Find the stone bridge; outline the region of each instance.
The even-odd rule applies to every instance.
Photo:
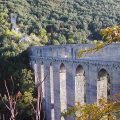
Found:
[[[94,103],[98,101],[101,97],[105,97],[107,99],[108,97],[120,92],[120,44],[113,44],[109,46],[107,46],[99,51],[88,55],[89,54],[84,54],[82,58],[78,59],[78,52],[82,49],[87,49],[95,46],[92,44],[77,44],[75,45],[71,45],[49,46],[39,47],[37,46],[29,48],[30,64],[34,71],[35,77],[35,82],[37,85],[37,81],[43,81],[42,85],[43,96],[44,100],[43,105],[46,115],[46,120],[74,120],[74,118],[60,118],[61,113],[69,107],[75,105],[75,102],[80,102],[81,104],[90,103]],[[47,76],[45,80],[43,82],[45,76]]]

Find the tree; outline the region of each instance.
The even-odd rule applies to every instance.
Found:
[[[72,37],[70,38],[69,39],[69,44],[74,44],[74,38]]]
[[[68,35],[72,32],[73,33],[78,32],[76,33],[80,33],[80,38],[77,38],[77,35],[75,35],[78,41],[74,43],[84,43],[84,38],[92,40],[97,39],[101,39],[101,36],[98,31],[103,28],[119,24],[120,9],[120,5],[118,0],[105,1],[91,0],[93,1],[83,0],[68,0],[48,0],[50,1],[44,0],[37,0],[35,1],[31,0],[25,1],[27,0],[19,0],[13,1],[15,0],[10,0],[6,2],[2,0],[0,0],[0,17],[1,15],[0,22],[0,29],[1,33],[5,28],[10,29],[11,27],[10,18],[10,14],[12,13],[16,13],[18,17],[17,18],[17,25],[22,33],[25,33],[29,35],[32,33],[36,34],[39,38],[39,34],[41,30],[41,28],[47,30],[48,33],[47,27],[49,27],[51,35],[53,32],[62,35],[60,36],[64,35],[67,40],[69,39]],[[52,44],[53,42],[54,37],[52,35],[49,43]],[[66,41],[67,44],[70,41]],[[118,7],[115,6],[117,5]]]
[[[61,44],[57,41],[59,40],[53,40],[53,45],[59,45]]]
[[[42,38],[41,43],[46,44],[48,43],[48,39],[47,32],[43,27],[40,32],[40,37]]]
[[[80,103],[76,103],[76,105],[75,106],[70,108],[65,112],[60,115],[66,117],[73,116],[77,119],[75,120],[107,120],[105,119],[112,120],[116,120],[116,117],[114,113],[120,110],[120,108],[117,103],[117,102],[110,101],[106,102],[106,101],[104,98],[99,100],[99,104],[95,103],[91,104],[81,105]]]
[[[109,45],[113,43],[114,42],[119,42],[120,40],[120,26],[114,26],[112,27],[108,27],[104,29],[101,30],[100,33],[102,35],[103,41],[100,42],[100,41],[97,42],[95,47],[89,48],[91,49],[86,49],[80,50],[79,54],[78,52],[78,57],[81,57],[84,53],[89,54],[93,52],[95,52],[101,49],[101,48],[105,48],[104,47]]]
[[[43,98],[42,85],[45,80],[46,80],[47,76],[48,75],[46,75],[43,80],[41,80],[37,81],[36,85],[37,93],[37,97],[35,101],[36,101],[36,105],[35,108],[32,102],[31,105],[35,114],[35,118],[36,120],[40,120],[41,118],[42,106],[41,108]],[[44,120],[44,118],[42,119]]]
[[[7,84],[8,89],[9,87],[9,91],[12,91],[12,84],[10,81],[11,77],[14,82],[15,86],[14,93],[13,91],[13,96],[14,96],[20,91],[22,95],[22,99],[19,100],[19,102],[17,102],[17,106],[18,113],[16,117],[16,119],[24,119],[30,117],[33,117],[33,114],[30,108],[30,102],[33,98],[34,85],[33,80],[34,79],[29,64],[29,60],[27,50],[27,48],[33,44],[34,42],[33,40],[32,42],[26,41],[22,41],[18,38],[17,38],[15,34],[12,34],[11,36],[11,32],[10,30],[10,34],[5,34],[3,40],[0,41],[0,46],[1,44],[0,51],[0,74],[0,92],[3,97],[6,93],[4,88],[3,81],[6,80]],[[1,106],[4,104],[0,104],[0,106]],[[1,107],[1,111],[2,111],[2,107]],[[6,111],[3,111],[4,112],[6,113]]]
[[[5,79],[4,81],[4,85],[6,92],[5,96],[6,96],[6,100],[5,97],[4,97],[1,96],[2,101],[7,109],[9,110],[11,118],[10,116],[10,120],[15,120],[15,118],[17,114],[17,112],[16,105],[18,101],[21,97],[21,93],[19,91],[17,94],[13,95],[13,91],[11,95],[10,92],[7,86],[6,81]],[[13,87],[14,87],[14,86],[13,85]]]
[[[60,35],[58,39],[59,43],[62,44],[66,44],[66,39],[64,35]]]
[[[107,101],[107,103],[104,99],[100,99],[99,103],[97,104],[98,103],[83,105],[83,106],[78,103],[73,107],[69,108],[67,112],[62,113],[62,116],[74,115],[75,116],[77,120],[105,120],[107,119],[112,120],[116,120],[116,118],[115,114],[118,113],[119,113],[120,107],[120,96],[118,93],[116,96],[117,99],[113,101]],[[93,52],[95,52],[106,46],[107,46],[113,43],[114,42],[120,41],[120,26],[112,26],[114,27],[109,27],[101,30],[100,32],[102,36],[103,40],[103,42],[95,41],[97,42],[96,46],[88,49],[80,50],[79,54],[77,55],[80,57],[85,53],[89,54]]]

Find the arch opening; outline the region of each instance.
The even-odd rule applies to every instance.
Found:
[[[45,90],[44,83],[45,85],[44,81],[43,81],[45,76],[44,75],[44,63],[42,62],[40,66],[40,73],[41,71],[40,78],[42,82],[43,80],[42,86],[43,98],[45,98]]]
[[[51,62],[50,67],[50,87],[51,101],[51,107],[52,105],[51,110],[51,120],[54,120],[54,85],[53,72],[53,64]]]
[[[38,67],[37,69],[38,66],[35,62],[34,66],[34,70],[35,82],[36,86],[38,82]]]
[[[66,71],[65,65],[62,63],[60,66],[60,73],[65,73]]]
[[[61,112],[62,112],[67,109],[67,100],[66,87],[66,69],[64,64],[62,63],[61,63],[59,71],[59,75],[60,85],[60,106]],[[61,118],[61,120],[64,120],[64,118]]]
[[[77,76],[81,76],[84,75],[85,72],[82,66],[80,65],[78,65],[76,69],[76,74]]]
[[[76,69],[75,82],[75,102],[79,102],[83,105],[86,101],[86,85],[85,76],[85,72],[82,66],[80,65],[78,65]]]
[[[107,100],[109,98],[110,94],[110,77],[108,73],[105,69],[101,69],[98,73],[98,77],[97,86],[97,101],[102,98],[105,98]]]

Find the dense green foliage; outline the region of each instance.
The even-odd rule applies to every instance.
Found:
[[[49,40],[49,44],[55,44],[76,43],[85,43],[87,38],[88,39],[101,39],[99,32],[100,28],[106,28],[104,27],[116,25],[120,23],[120,1],[118,0],[66,0],[16,0],[10,0],[5,3],[7,4],[1,4],[0,8],[2,8],[4,12],[0,13],[2,16],[1,20],[2,18],[6,19],[0,22],[5,23],[6,27],[10,27],[10,21],[9,16],[10,18],[10,13],[17,13],[17,22],[18,26],[22,32],[24,32],[28,34],[34,33],[38,36],[42,28],[45,28],[47,31]]]
[[[120,104],[118,102],[114,101],[115,102],[111,101],[109,101],[105,102],[107,101],[103,98],[101,99],[100,99],[98,103],[89,104],[81,105],[78,101],[74,107],[71,107],[66,111],[61,114],[61,117],[68,117],[69,119],[69,116],[73,116],[77,119],[75,120],[119,120],[116,115],[117,114],[119,113],[120,106],[119,106]]]
[[[78,56],[79,58],[82,57],[83,54],[90,54],[98,51],[106,46],[107,46],[113,43],[114,42],[119,42],[120,40],[120,26],[111,26],[113,27],[108,27],[104,29],[101,29],[100,33],[102,37],[102,41],[96,41],[96,45],[94,47],[87,49],[83,49],[79,51]],[[94,42],[95,44],[95,41]]]
[[[17,106],[16,110],[19,112],[17,116],[19,120],[20,119],[23,119],[31,115],[32,113],[30,109],[29,110],[30,105],[29,104],[32,100],[33,99],[34,81],[32,77],[32,75],[31,71],[29,67],[29,63],[26,48],[31,45],[29,42],[23,42],[25,43],[20,42],[19,38],[18,38],[14,35],[15,36],[11,35],[13,36],[4,35],[4,38],[2,42],[1,41],[0,54],[0,92],[3,97],[5,97],[6,92],[4,84],[4,80],[8,81],[7,82],[8,87],[11,95],[15,96],[18,92],[21,92],[22,96],[22,99],[19,100]],[[2,108],[4,107],[0,107],[2,112],[4,112],[1,114],[5,114],[5,118],[7,116],[6,111],[3,111]],[[9,111],[8,114],[9,116]],[[7,120],[7,118],[5,119]],[[22,115],[23,114],[25,115]]]
[[[22,95],[22,99],[18,101],[16,109],[18,112],[17,119],[22,120],[29,119],[33,119],[33,113],[31,107],[29,103],[32,102],[33,98],[34,87],[33,78],[29,65],[28,57],[26,49],[30,46],[37,45],[56,44],[54,45],[62,44],[71,43],[69,44],[78,43],[85,43],[90,42],[88,39],[92,40],[97,39],[101,39],[101,36],[98,31],[103,28],[114,25],[119,24],[120,20],[119,21],[120,15],[120,1],[116,0],[57,0],[6,0],[6,3],[4,0],[0,0],[0,92],[3,98],[7,98],[5,96],[6,93],[4,87],[3,81],[6,80],[9,89],[12,95],[16,95],[19,91]],[[17,16],[17,27],[19,28],[19,32],[13,31],[11,29],[12,24],[10,19],[11,13],[15,13]],[[0,111],[1,115],[6,113],[6,109],[2,109],[4,105],[0,101]],[[22,36],[27,36],[27,41],[22,41]],[[5,117],[9,117],[9,111],[8,113]],[[13,93],[11,92],[14,87]],[[12,83],[13,80],[14,86]]]

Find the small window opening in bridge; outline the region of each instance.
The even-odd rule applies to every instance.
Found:
[[[13,13],[11,13],[11,18],[12,30],[17,30],[16,21],[17,18],[17,14]]]
[[[79,66],[76,68],[75,83],[75,102],[79,102],[83,105],[86,101],[86,85],[85,76],[85,72],[82,66],[81,65],[77,65]]]
[[[40,57],[42,57],[42,50],[40,48]]]
[[[59,74],[60,84],[60,104],[61,112],[62,112],[67,109],[67,99],[66,95],[67,97],[66,92],[66,69],[64,64],[62,63],[60,66]],[[64,120],[63,117],[62,120]]]
[[[48,56],[52,56],[53,54],[52,48],[50,46],[49,51],[49,52]]]
[[[65,53],[64,57],[67,58],[68,58],[68,51],[65,47]]]
[[[98,74],[97,88],[97,101],[98,103],[99,99],[104,98],[107,100],[109,98],[110,94],[110,77],[108,73],[105,69],[101,69]]]
[[[74,57],[74,52],[72,47],[71,49],[71,55],[73,59]]]
[[[39,55],[39,50],[37,50],[37,55]]]
[[[68,57],[66,53],[64,57],[67,58]]]
[[[75,50],[75,59],[78,59],[78,50]]]

